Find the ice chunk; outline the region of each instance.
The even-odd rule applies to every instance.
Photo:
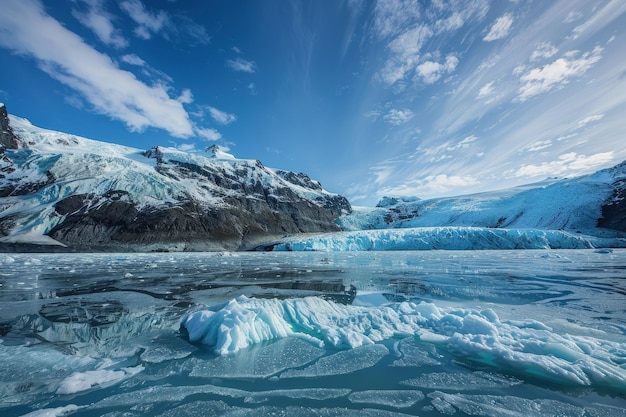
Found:
[[[118,370],[97,370],[81,372],[76,372],[61,381],[56,391],[57,394],[72,394],[90,389],[97,386],[100,388],[112,385],[131,377],[144,370],[142,364],[135,367],[125,368]]]
[[[280,375],[281,378],[306,377],[314,377],[346,374],[369,368],[373,366],[389,353],[388,349],[384,345],[377,344],[375,345],[366,345],[350,350],[338,352],[329,356],[323,357],[312,365],[301,370],[288,370]]]
[[[419,367],[427,365],[439,365],[440,361],[434,358],[437,356],[432,345],[423,342],[417,341],[413,338],[405,338],[398,343],[396,348],[397,348],[400,359],[393,362],[392,366],[397,367]]]
[[[317,388],[311,388],[307,389],[276,390],[272,391],[255,392],[245,399],[247,403],[260,403],[268,401],[270,398],[283,397],[293,399],[302,399],[317,400],[319,401],[340,398],[350,394],[351,390],[349,389],[339,389]]]
[[[363,404],[373,404],[387,406],[397,408],[409,408],[425,398],[423,392],[416,390],[370,390],[366,391],[355,392],[349,395],[348,398],[352,403]]]
[[[324,354],[324,350],[297,338],[280,339],[268,345],[254,346],[244,352],[238,352],[232,355],[221,356],[205,360],[195,358],[188,361],[192,365],[191,376],[196,377],[243,378],[263,378],[271,376],[290,368],[300,367],[312,362]]]
[[[220,354],[230,353],[265,341],[292,336],[334,347],[351,348],[366,346],[400,335],[414,335],[422,342],[441,344],[455,356],[516,375],[542,379],[549,382],[568,385],[600,386],[619,391],[626,389],[626,346],[617,342],[602,339],[595,332],[591,337],[557,332],[537,320],[501,320],[495,312],[489,309],[439,308],[435,304],[404,302],[371,307],[342,305],[314,297],[283,300],[239,297],[221,306],[188,314],[181,322],[187,329],[191,340],[207,344]],[[327,356],[305,370],[286,371],[282,376],[311,376],[341,373],[348,364],[341,360],[333,362]],[[373,346],[372,350],[377,362],[382,351],[383,346]],[[357,362],[364,363],[362,358],[353,355]],[[340,354],[349,356],[350,352]]]
[[[21,417],[60,417],[72,414],[80,409],[82,407],[72,404],[66,406],[54,408],[49,408],[37,410],[24,415]]]
[[[196,349],[186,341],[178,337],[169,336],[171,337],[164,337],[153,340],[151,345],[147,346],[145,351],[140,356],[141,360],[148,363],[159,363],[170,360],[182,359],[190,355]]]
[[[485,390],[493,388],[505,388],[520,384],[521,381],[514,379],[490,374],[485,372],[478,371],[469,374],[461,373],[429,373],[413,379],[402,381],[401,384],[428,389],[433,389],[457,391],[464,391]]]
[[[427,396],[432,399],[432,403],[438,410],[447,414],[454,414],[457,409],[469,415],[491,416],[496,417],[504,416],[521,417],[566,416],[570,417],[585,416],[585,410],[579,407],[554,400],[544,399],[538,399],[532,400],[523,398],[508,396],[478,395],[456,394],[448,394],[436,391]]]

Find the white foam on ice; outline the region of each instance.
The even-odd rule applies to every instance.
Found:
[[[105,370],[105,369],[80,372],[76,372],[61,381],[56,391],[57,394],[72,394],[88,390],[95,387],[101,388],[113,385],[131,377],[144,370],[142,364],[134,367],[123,368],[119,370]]]
[[[293,336],[310,341],[318,345],[339,348],[354,348],[370,345],[397,336],[414,336],[425,342],[441,345],[455,355],[466,360],[494,367],[516,375],[540,379],[561,384],[589,386],[594,385],[624,390],[626,386],[626,345],[590,336],[562,334],[535,320],[501,320],[493,310],[450,307],[443,308],[431,303],[402,302],[373,307],[342,305],[314,297],[281,300],[275,299],[252,299],[242,296],[221,305],[187,314],[182,320],[182,326],[187,329],[190,340],[208,345],[218,354],[228,354],[265,341]],[[284,372],[280,377],[328,375],[340,370],[341,359],[319,370],[321,360],[308,368]],[[372,357],[377,357],[381,352],[371,351]],[[331,362],[332,355],[322,359]],[[375,345],[386,350],[383,345]]]

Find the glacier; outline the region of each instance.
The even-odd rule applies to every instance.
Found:
[[[626,237],[606,237],[590,236],[558,230],[517,229],[467,227],[452,227],[425,227],[371,230],[292,236],[264,244],[258,249],[280,251],[358,251],[465,250],[515,249],[578,249],[626,247]]]

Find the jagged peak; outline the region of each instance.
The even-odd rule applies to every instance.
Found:
[[[0,103],[0,146],[10,149],[16,149],[28,147],[13,131],[11,126],[6,107],[4,103]]]
[[[235,159],[234,155],[228,153],[221,147],[218,145],[214,144],[204,149],[206,150],[204,150],[208,155],[209,153],[209,157],[221,159],[223,158],[230,159]]]

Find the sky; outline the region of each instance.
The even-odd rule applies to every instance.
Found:
[[[231,0],[2,0],[0,19],[0,99],[12,114],[27,118],[37,126],[144,149],[159,145],[200,152],[215,143],[239,158],[260,160],[267,166],[306,173],[330,191],[346,196],[354,205],[374,205],[382,196],[442,197],[500,189],[540,181],[548,177],[573,177],[609,167],[626,159],[626,2],[622,0],[487,1],[342,0]]]

